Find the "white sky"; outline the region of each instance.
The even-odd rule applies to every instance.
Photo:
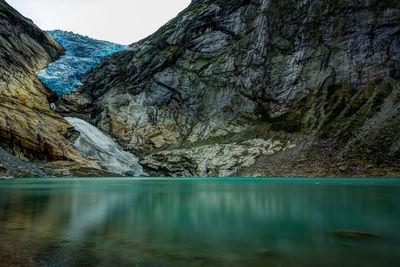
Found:
[[[190,4],[191,0],[5,0],[12,6],[25,16],[33,20],[35,24],[44,30],[51,30],[58,29],[70,31],[97,39],[110,41],[122,44],[130,44],[150,35],[180,12]]]

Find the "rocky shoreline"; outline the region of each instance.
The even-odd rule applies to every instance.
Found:
[[[12,178],[35,177],[45,177],[49,175],[43,169],[39,168],[34,164],[30,162],[22,160],[8,153],[4,149],[0,148],[0,179]]]

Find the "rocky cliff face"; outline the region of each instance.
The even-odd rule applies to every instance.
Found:
[[[399,1],[359,0],[280,0],[237,0],[233,1],[213,0],[197,0],[153,35],[131,46],[131,50],[120,52],[106,59],[83,79],[84,84],[76,93],[62,97],[57,109],[65,114],[76,114],[118,139],[121,146],[141,156],[144,167],[153,174],[179,176],[188,175],[213,176],[226,175],[310,175],[397,175],[400,167],[400,7]]]
[[[47,160],[52,161],[67,161],[71,163],[63,163],[64,166],[74,167],[95,168],[102,169],[96,163],[81,157],[68,140],[73,128],[64,120],[62,116],[54,112],[50,107],[49,101],[55,101],[55,95],[37,79],[36,72],[57,59],[63,52],[63,48],[49,36],[34,25],[29,19],[25,18],[4,1],[0,0],[0,145],[11,153],[23,159]],[[13,176],[18,176],[19,172],[22,176],[39,175],[44,171],[30,171],[24,167],[21,171],[13,170],[9,172]],[[1,169],[12,168],[10,161],[14,162],[14,156],[0,157]],[[23,164],[13,164],[18,165],[23,167]],[[0,174],[5,172],[0,169]],[[0,155],[6,155],[5,151]]]

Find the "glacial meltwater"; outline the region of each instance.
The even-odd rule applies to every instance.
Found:
[[[92,179],[21,179],[0,181],[0,266],[238,266],[400,266],[400,180],[389,179],[153,179],[96,178]]]

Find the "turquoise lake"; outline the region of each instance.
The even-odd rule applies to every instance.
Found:
[[[394,179],[187,179],[151,179],[98,178],[94,179],[20,179],[0,181],[0,266],[262,266],[400,266],[400,179]]]

